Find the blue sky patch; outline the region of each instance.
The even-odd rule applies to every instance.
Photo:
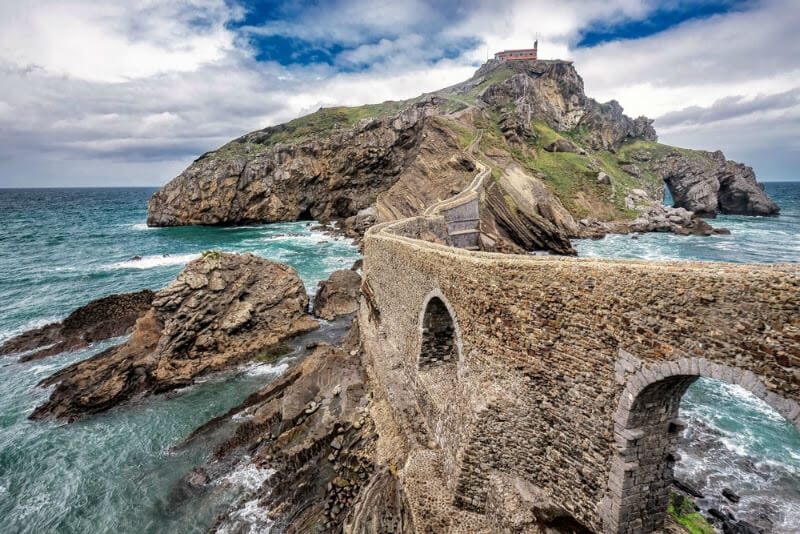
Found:
[[[610,41],[643,38],[669,29],[688,21],[707,18],[716,15],[745,10],[754,7],[756,3],[752,0],[719,0],[703,1],[687,0],[661,4],[644,19],[627,19],[617,24],[609,25],[600,25],[588,28],[581,32],[579,40],[575,47],[590,47]]]

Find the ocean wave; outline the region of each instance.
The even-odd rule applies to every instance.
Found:
[[[158,228],[149,226],[145,223],[137,223],[132,225],[131,224],[131,228],[138,231],[155,230]]]
[[[232,486],[251,492],[258,490],[261,486],[275,471],[272,469],[258,467],[250,461],[250,457],[245,456],[234,470],[215,481],[215,485]]]
[[[284,360],[280,363],[273,364],[267,363],[256,363],[248,365],[245,369],[245,374],[249,376],[253,376],[276,375],[281,374],[287,370],[289,366],[288,360]]]
[[[42,318],[31,320],[23,325],[19,326],[19,327],[4,331],[0,331],[0,344],[2,344],[5,340],[10,339],[30,330],[40,328],[54,322],[61,321],[61,317],[52,316],[48,318]]]
[[[268,509],[259,505],[259,499],[248,500],[236,510],[230,514],[226,521],[214,530],[218,534],[228,534],[246,532],[249,534],[266,534],[270,533],[274,522],[268,519]]]
[[[106,269],[112,270],[121,269],[147,269],[178,265],[183,265],[194,259],[198,258],[201,254],[193,253],[191,254],[161,255],[144,256],[139,259],[131,259],[106,266]]]

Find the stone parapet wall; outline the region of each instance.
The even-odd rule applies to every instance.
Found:
[[[488,476],[499,473],[517,477],[541,490],[583,524],[595,531],[624,532],[629,524],[650,532],[660,500],[642,504],[641,491],[648,476],[663,479],[671,470],[662,468],[673,442],[659,436],[671,423],[650,418],[640,438],[636,435],[637,397],[649,386],[673,376],[707,376],[740,383],[769,402],[800,427],[800,267],[787,265],[742,265],[696,262],[613,261],[548,257],[528,257],[464,251],[407,237],[425,231],[426,217],[375,226],[365,236],[364,275],[379,314],[361,328],[376,331],[392,351],[370,354],[372,359],[392,358],[375,369],[398,369],[392,380],[378,376],[376,381],[393,398],[403,389],[415,392],[431,436],[442,456],[452,464],[446,471],[448,499],[455,508],[484,513]],[[439,293],[455,317],[460,352],[454,375],[427,382],[417,369],[422,339],[421,314],[432,291]],[[638,460],[652,455],[651,468]],[[664,406],[675,404],[671,395]]]

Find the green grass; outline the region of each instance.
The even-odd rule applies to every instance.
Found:
[[[693,502],[689,499],[673,492],[670,496],[670,502],[668,506],[668,512],[676,521],[682,525],[692,534],[716,534],[716,530],[707,522],[703,516],[694,510]]]
[[[295,143],[303,141],[321,133],[327,132],[337,128],[350,128],[362,119],[390,116],[399,112],[411,103],[414,99],[403,101],[392,101],[355,107],[339,107],[321,108],[315,112],[282,124],[247,134],[221,147],[215,152],[219,155],[256,154],[263,151],[268,147],[281,143]]]
[[[453,120],[446,119],[441,117],[435,117],[434,120],[447,129],[453,132],[456,136],[459,147],[463,150],[467,148],[471,144],[474,139],[476,134],[475,131],[464,125]]]
[[[544,147],[549,145],[556,141],[564,138],[565,137],[551,128],[543,121],[539,120],[535,120],[531,122],[532,129],[537,133],[537,140],[536,145],[539,147]]]
[[[463,100],[473,105],[475,104],[476,97],[486,88],[491,85],[497,83],[501,83],[512,77],[515,73],[513,70],[507,67],[499,67],[489,73],[489,75],[477,86],[464,95]]]
[[[206,250],[201,253],[201,254],[204,259],[213,260],[217,260],[221,258],[221,252],[216,250]]]

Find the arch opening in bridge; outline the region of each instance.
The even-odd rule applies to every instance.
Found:
[[[658,532],[663,528],[672,489],[674,466],[681,459],[677,453],[681,432],[687,425],[678,418],[681,400],[689,387],[701,377],[737,385],[761,398],[786,419],[797,427],[800,408],[797,403],[767,391],[760,379],[751,372],[707,361],[701,358],[683,360],[683,365],[667,362],[649,366],[629,377],[614,418],[616,449],[609,476],[607,495],[603,507],[604,532],[619,534]]]
[[[443,365],[455,365],[459,358],[459,350],[456,325],[452,314],[444,300],[440,295],[430,295],[425,306],[421,322],[422,336],[421,348],[418,360],[418,368],[422,370]]]

